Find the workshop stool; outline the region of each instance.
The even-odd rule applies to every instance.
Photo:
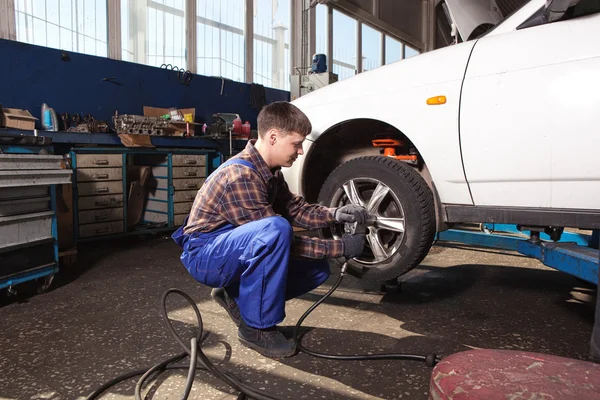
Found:
[[[430,383],[430,400],[451,400],[480,399],[491,400],[502,399],[527,400],[564,399],[591,400],[600,399],[600,364],[543,354],[518,351],[481,349],[457,353],[444,358],[433,370]]]

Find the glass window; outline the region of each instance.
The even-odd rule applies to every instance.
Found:
[[[357,21],[354,19],[334,9],[333,14],[333,65],[332,72],[338,74],[338,79],[343,80],[356,74]]]
[[[362,71],[372,70],[382,65],[381,54],[382,38],[382,34],[378,31],[372,28],[367,25],[363,24],[362,27]]]
[[[402,44],[400,41],[396,40],[391,37],[386,35],[385,40],[385,64],[389,64],[398,61],[402,59]]]
[[[18,41],[32,44],[99,56],[107,56],[108,51],[107,40],[107,2],[103,0],[15,0],[16,37]]]
[[[253,78],[254,82],[267,86],[285,90],[290,90],[290,23],[291,17],[290,0],[254,0],[254,20],[253,24],[254,30],[254,55],[253,66],[254,74]]]
[[[244,39],[245,23],[245,0],[197,0],[197,73],[208,76],[219,76],[241,82],[245,82],[245,43]]]
[[[327,39],[328,33],[328,20],[327,16],[328,10],[327,6],[320,4],[319,3],[316,7],[315,21],[316,29],[316,38],[315,42],[316,46],[316,53],[327,54],[327,47],[328,43]]]
[[[131,61],[154,66],[160,66],[164,64],[170,64],[179,68],[187,68],[185,53],[186,44],[185,29],[185,0],[121,0],[121,16],[122,60]]]
[[[409,58],[420,54],[421,53],[417,50],[407,45],[405,47],[405,58]]]

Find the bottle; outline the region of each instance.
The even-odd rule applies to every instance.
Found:
[[[251,132],[251,126],[249,121],[245,121],[245,122],[242,127],[242,136],[247,137],[245,138],[250,138]]]
[[[242,132],[242,121],[240,117],[239,116],[235,116],[237,117],[233,120],[233,133],[237,134],[241,134]]]

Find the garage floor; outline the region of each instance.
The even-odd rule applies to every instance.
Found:
[[[127,371],[150,366],[180,351],[161,320],[159,302],[163,291],[171,287],[181,288],[195,299],[202,312],[205,328],[210,334],[203,347],[208,356],[227,370],[269,392],[292,399],[427,399],[430,370],[424,365],[408,361],[336,362],[316,359],[303,354],[279,361],[267,359],[238,344],[235,326],[209,296],[209,289],[194,282],[178,261],[179,250],[171,240],[155,237],[88,244],[79,248],[80,253],[77,266],[62,274],[49,293],[35,296],[22,295],[3,299],[0,309],[0,399],[82,399],[102,383]],[[305,322],[307,326],[319,328],[307,332],[306,345],[325,351],[345,353],[408,352],[422,354],[433,351],[446,355],[474,347],[528,350],[587,360],[589,340],[593,322],[594,292],[589,285],[523,257],[485,249],[469,249],[456,245],[435,246],[420,268],[404,278],[403,290],[399,293],[380,294],[364,283],[350,280]],[[165,373],[149,389],[148,399],[180,399],[186,371]],[[203,372],[199,372],[190,399],[235,399],[227,387]],[[286,325],[292,325],[332,282],[312,293],[288,303]],[[193,312],[180,299],[172,299],[170,314],[181,332],[192,332]],[[109,390],[104,399],[133,399],[135,381],[131,380]]]

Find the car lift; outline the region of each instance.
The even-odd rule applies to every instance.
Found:
[[[593,230],[592,235],[588,235],[570,232],[565,232],[561,229],[551,229],[539,227],[504,224],[485,223],[480,225],[480,231],[464,229],[451,229],[437,234],[436,239],[440,241],[458,242],[473,245],[516,251],[526,256],[539,259],[543,264],[566,273],[593,284],[598,284],[598,271],[600,256],[599,246],[600,238],[600,229]]]

